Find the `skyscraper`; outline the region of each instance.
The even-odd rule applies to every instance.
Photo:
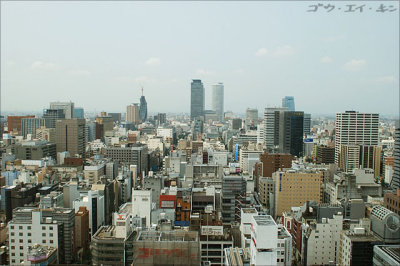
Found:
[[[268,149],[274,151],[278,148],[279,142],[279,117],[280,111],[284,111],[288,109],[286,108],[282,108],[276,107],[274,108],[265,108],[264,113],[264,142],[267,148]]]
[[[140,99],[140,100],[139,117],[141,121],[141,122],[145,122],[147,118],[147,103],[144,95],[143,94],[143,87],[142,89],[142,95]]]
[[[140,119],[139,114],[139,107],[137,103],[135,103],[127,106],[126,119],[127,122],[135,124],[138,124]]]
[[[50,109],[63,109],[64,111],[65,119],[72,119],[74,116],[74,103],[72,102],[54,102],[50,103]]]
[[[28,133],[32,135],[32,138],[36,138],[36,130],[44,126],[44,127],[48,127],[48,119],[42,118],[22,118],[22,135],[26,138]]]
[[[311,130],[311,114],[306,114],[305,112],[304,117],[304,124],[303,122],[304,128],[304,134],[305,136],[309,134]]]
[[[75,107],[74,110],[74,118],[84,118],[84,109],[81,107]]]
[[[279,121],[279,152],[284,153],[289,153],[294,156],[301,157],[303,156],[303,132],[304,112],[295,111],[281,111]]]
[[[282,107],[287,107],[288,109],[288,111],[295,111],[295,106],[294,97],[292,96],[285,96],[282,100]]]
[[[365,145],[376,146],[379,144],[378,139],[378,134],[379,114],[364,113],[360,113],[353,111],[346,111],[345,113],[336,113],[335,130],[335,163],[340,166],[340,156],[342,145]]]
[[[399,188],[400,188],[400,126],[399,124],[397,129],[396,127],[395,134],[395,138],[394,157],[394,171],[391,183],[391,186],[396,189]]]
[[[217,83],[219,84],[212,85],[212,110],[216,112],[219,122],[224,120],[224,87],[223,83]]]
[[[191,84],[191,119],[198,118],[202,116],[204,111],[205,103],[205,96],[203,83],[199,80],[193,80]]]
[[[68,151],[71,156],[78,154],[85,158],[86,133],[86,123],[85,119],[78,119],[62,119],[56,121],[56,138],[57,152]]]

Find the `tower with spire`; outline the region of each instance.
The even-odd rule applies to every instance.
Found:
[[[141,122],[145,122],[147,118],[147,103],[144,95],[143,94],[143,86],[142,88],[142,96],[140,98],[140,104],[139,113],[139,117],[141,121]]]

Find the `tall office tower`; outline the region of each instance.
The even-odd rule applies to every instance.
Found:
[[[82,118],[83,120],[84,116],[84,109],[80,107],[75,107],[74,110],[74,118]]]
[[[399,126],[395,131],[395,139],[394,158],[394,170],[391,183],[391,186],[396,189],[400,188],[400,125],[397,126]]]
[[[36,138],[36,130],[39,129],[44,126],[45,127],[49,126],[48,125],[48,120],[44,118],[23,118],[22,121],[22,134],[26,139],[27,135],[27,134],[31,134],[33,139]]]
[[[48,128],[55,128],[55,121],[59,119],[64,119],[65,117],[64,110],[62,109],[45,109],[43,113],[43,118],[47,119],[48,121],[47,129]]]
[[[232,129],[237,130],[241,129],[242,127],[242,119],[240,118],[236,118],[232,119]]]
[[[166,115],[166,113],[157,113],[159,114],[155,116],[154,119],[157,120],[157,126],[160,125],[161,125],[167,122]]]
[[[246,110],[246,127],[247,129],[253,126],[257,126],[258,114],[258,109],[248,108]]]
[[[306,114],[305,112],[304,117],[303,127],[304,129],[304,135],[308,135],[311,131],[311,114]]]
[[[67,151],[73,156],[77,154],[81,155],[84,159],[85,155],[86,135],[86,123],[85,119],[79,119],[75,118],[73,119],[62,119],[56,121],[56,138],[57,152]]]
[[[355,111],[346,111],[345,113],[336,113],[335,132],[335,162],[338,166],[341,164],[340,161],[341,145],[364,145],[377,146],[379,143],[378,134],[379,114],[365,113],[359,113]]]
[[[281,111],[279,121],[279,153],[289,153],[294,156],[301,157],[303,156],[303,132],[304,112],[295,111]]]
[[[295,106],[294,97],[292,96],[285,96],[282,100],[282,107],[286,107],[289,111],[295,111]]]
[[[279,145],[279,123],[280,111],[284,111],[288,109],[286,108],[287,107],[283,108],[276,107],[274,108],[265,108],[264,113],[264,142],[268,150],[276,151]]]
[[[103,127],[104,133],[108,131],[113,131],[114,125],[113,118],[105,113],[106,112],[102,112],[100,117],[96,117],[96,123],[103,125]]]
[[[90,142],[95,140],[96,138],[96,127],[97,123],[93,121],[89,121],[91,122],[86,123],[86,142]]]
[[[199,80],[193,80],[191,84],[191,114],[190,112],[191,119],[198,118],[202,116],[205,108],[205,96],[203,83]]]
[[[119,161],[121,164],[136,165],[137,174],[142,174],[143,171],[148,172],[148,156],[147,158],[148,149],[147,145],[141,144],[131,144],[124,147],[106,147],[104,157]]]
[[[147,103],[144,95],[143,94],[143,87],[142,89],[142,95],[140,99],[140,100],[139,117],[141,122],[145,122],[147,118]]]
[[[219,84],[212,85],[212,110],[216,112],[218,120],[221,121],[225,120],[224,119],[224,87],[223,83],[217,83]]]
[[[139,114],[139,107],[138,103],[134,103],[132,104],[127,106],[126,118],[126,122],[127,122],[135,124],[139,124],[140,119]]]
[[[27,116],[9,116],[7,117],[8,121],[8,132],[16,131],[18,132],[22,132],[22,119],[25,118],[35,118],[35,116],[33,115],[29,115]]]
[[[54,102],[50,103],[50,109],[60,109],[64,110],[65,119],[72,119],[74,116],[74,103],[72,102]]]

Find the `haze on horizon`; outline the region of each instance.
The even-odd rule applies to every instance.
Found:
[[[223,81],[225,89],[225,111],[244,113],[247,107],[258,108],[260,115],[265,107],[280,106],[282,97],[290,95],[295,97],[296,109],[309,113],[332,114],[349,110],[394,115],[399,115],[399,2],[362,2],[375,10],[380,4],[395,5],[397,11],[383,13],[367,10],[361,13],[347,13],[331,11],[306,12],[314,1],[282,2],[121,2],[8,2],[1,2],[1,111],[40,111],[52,101],[73,101],[77,107],[84,107],[85,111],[125,112],[127,104],[139,101],[142,86],[147,100],[149,112],[172,112],[181,113],[190,111],[190,84],[192,79],[201,79],[205,85],[206,95],[206,110],[211,107],[211,85]],[[347,4],[343,2],[329,2],[338,6]]]

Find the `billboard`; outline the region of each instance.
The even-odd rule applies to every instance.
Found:
[[[202,226],[201,229],[201,235],[219,235],[219,236],[223,235],[223,226]]]

